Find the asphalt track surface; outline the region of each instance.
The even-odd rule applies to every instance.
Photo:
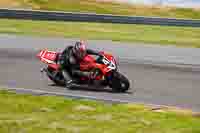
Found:
[[[185,108],[189,108],[195,110],[200,111],[200,72],[198,68],[196,69],[191,68],[167,67],[164,65],[157,66],[155,65],[142,63],[131,59],[131,53],[134,59],[134,55],[130,45],[109,44],[112,42],[106,41],[89,41],[89,47],[105,50],[109,50],[120,57],[120,71],[126,75],[130,79],[131,83],[131,90],[127,93],[112,93],[107,89],[98,89],[94,88],[90,89],[77,89],[71,90],[56,86],[53,85],[51,81],[48,80],[46,76],[40,73],[40,69],[43,65],[35,56],[39,49],[44,48],[49,48],[52,50],[60,50],[68,44],[72,44],[77,39],[56,39],[46,38],[44,39],[40,38],[24,37],[16,36],[0,35],[0,86],[16,87],[29,89],[33,89],[46,90],[50,92],[57,92],[73,94],[79,94],[87,96],[92,96],[100,98],[118,99],[133,102],[138,102],[143,103],[164,105],[171,106],[176,106]],[[123,48],[127,47],[127,51],[120,52],[120,48],[119,47]],[[129,57],[125,57],[125,55],[129,55]],[[115,48],[118,47],[118,50]]]

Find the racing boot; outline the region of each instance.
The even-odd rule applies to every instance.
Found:
[[[72,79],[67,71],[63,70],[62,73],[64,78],[65,84],[66,89],[67,88],[71,88],[72,86],[76,84],[76,80],[74,80]]]

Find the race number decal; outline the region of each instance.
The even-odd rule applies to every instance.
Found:
[[[110,60],[109,62],[106,58],[102,58],[104,59],[102,60],[105,65],[109,65],[110,64]]]

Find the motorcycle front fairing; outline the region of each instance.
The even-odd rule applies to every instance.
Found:
[[[83,71],[88,71],[95,67],[96,60],[92,57],[94,56],[88,55],[85,57],[84,58],[80,63],[80,70]]]
[[[99,74],[96,78],[96,80],[107,80],[107,79],[111,80],[112,76],[112,71],[116,71],[117,69],[117,65],[115,60],[113,56],[109,54],[105,54],[104,52],[104,55],[100,57],[98,57],[96,58],[90,55],[87,55],[80,64],[80,67],[82,71],[90,71],[96,69],[100,71],[100,76]]]

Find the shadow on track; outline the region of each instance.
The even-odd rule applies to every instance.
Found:
[[[105,92],[115,94],[121,94],[119,93],[124,94],[133,94],[133,92],[128,91],[126,92],[122,92],[124,93],[120,92],[116,92],[112,91],[112,89],[101,87],[96,87],[96,88],[91,86],[83,85],[76,85],[70,88],[65,88],[64,86],[60,86],[55,84],[50,84],[48,85],[53,87],[54,86],[63,88],[68,89],[74,91],[85,91],[100,92]]]

